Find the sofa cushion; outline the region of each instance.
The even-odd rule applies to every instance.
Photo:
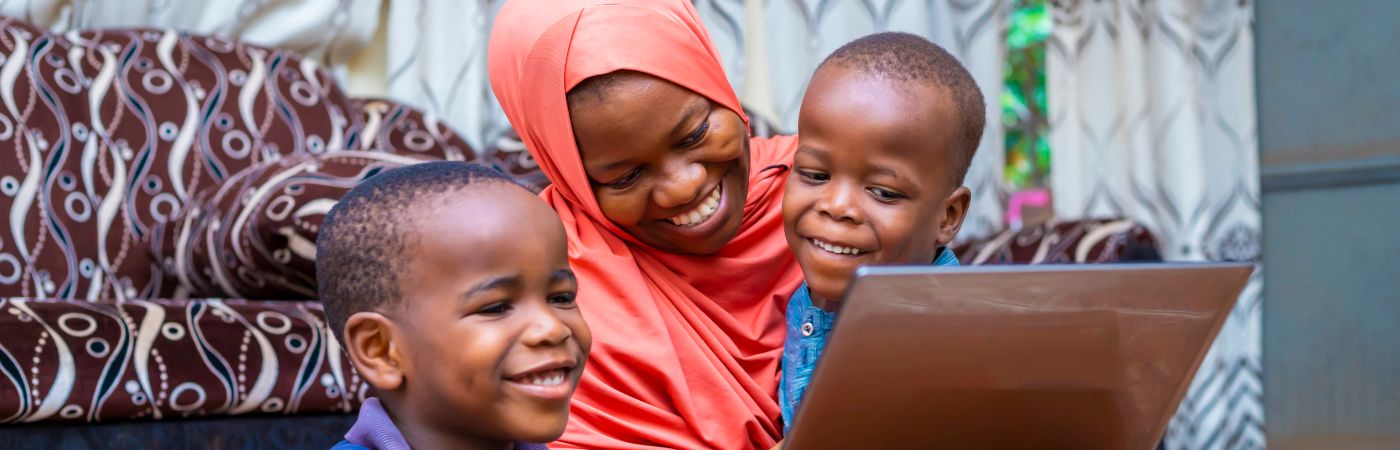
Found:
[[[144,298],[160,291],[157,266],[146,248],[152,230],[182,209],[184,201],[200,189],[221,184],[230,174],[279,155],[318,151],[343,145],[354,118],[347,114],[349,102],[330,76],[313,62],[283,51],[217,38],[154,29],[92,30],[59,35],[46,33],[10,18],[0,18],[0,72],[14,77],[5,88],[0,108],[0,180],[4,199],[0,209],[19,231],[6,230],[0,252],[0,295],[63,298]]]
[[[1156,240],[1150,231],[1132,221],[1120,219],[1100,219],[1064,222],[1056,221],[1015,230],[1006,230],[988,238],[971,241],[955,246],[953,250],[964,264],[973,265],[1083,263],[1105,263],[1161,260]]]
[[[325,69],[292,53],[221,38],[154,29],[90,30],[54,35],[12,18],[0,16],[0,73],[15,77],[1,93],[0,108],[0,213],[13,225],[0,232],[0,295],[41,298],[153,298],[176,290],[162,272],[164,255],[147,250],[156,246],[152,235],[200,193],[214,190],[245,169],[289,155],[315,154],[344,149],[384,149],[436,158],[475,161],[481,157],[448,127],[393,101],[348,98]]]
[[[315,265],[316,237],[325,215],[338,200],[359,182],[382,171],[440,157],[409,157],[383,152],[343,151],[319,155],[301,154],[263,163],[236,174],[216,189],[196,195],[189,207],[164,227],[168,232],[156,233],[153,251],[163,256],[161,263],[176,290],[169,295],[176,298],[195,297],[217,297],[295,300],[314,300],[316,296]]]

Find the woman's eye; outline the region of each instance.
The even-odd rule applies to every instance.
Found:
[[[709,119],[703,121],[699,126],[681,141],[677,145],[678,148],[691,148],[700,143],[703,139],[709,128]]]
[[[801,169],[797,171],[800,178],[805,182],[813,184],[822,183],[828,181],[830,177],[827,173],[818,171]]]
[[[567,292],[565,293],[560,293],[552,295],[548,298],[549,303],[559,305],[563,305],[567,306],[575,303],[576,294],[571,292]]]
[[[490,315],[494,316],[503,314],[509,311],[510,307],[509,303],[504,301],[500,301],[488,305],[476,311],[476,314]]]
[[[884,202],[890,202],[906,198],[908,197],[902,193],[895,191],[878,187],[872,187],[867,190],[877,199]]]
[[[642,169],[639,167],[633,169],[622,177],[605,185],[608,187],[614,189],[623,189],[633,186],[640,178]]]

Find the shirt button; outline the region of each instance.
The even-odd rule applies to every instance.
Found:
[[[804,336],[810,336],[813,334],[814,328],[813,324],[809,322],[802,324],[801,331]]]

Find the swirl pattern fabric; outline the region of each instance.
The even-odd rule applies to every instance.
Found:
[[[985,239],[965,243],[954,248],[954,252],[967,265],[1044,264],[1070,264],[1161,261],[1159,246],[1153,234],[1141,225],[1129,220],[1115,219],[1097,219],[1074,221],[1053,221],[1016,230],[1005,230]]]
[[[327,332],[319,302],[255,302],[236,300],[141,300],[88,302],[12,299],[0,299],[0,329],[6,330],[0,360],[0,423],[51,421],[87,422],[146,419],[166,419],[246,413],[283,414],[312,411],[353,411],[365,397],[366,388]]]
[[[392,149],[431,158],[478,161],[529,177],[530,164],[509,153],[510,160],[483,159],[451,129],[410,108],[386,100],[350,100],[320,66],[290,53],[220,38],[191,35],[168,30],[96,30],[53,35],[13,19],[0,17],[0,209],[9,225],[0,231],[0,296],[97,300],[154,298],[174,293],[159,256],[146,250],[160,237],[161,225],[180,212],[201,190],[216,189],[246,168],[292,155],[317,154],[346,149]]]
[[[231,177],[216,189],[201,193],[166,227],[169,231],[153,248],[163,259],[166,274],[174,276],[177,297],[220,297],[297,300],[316,298],[315,263],[317,234],[325,216],[340,198],[358,183],[383,171],[432,159],[381,152],[344,151],[320,155],[294,155],[247,169]]]

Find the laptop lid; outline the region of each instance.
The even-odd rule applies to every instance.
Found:
[[[859,269],[785,445],[789,449],[860,448],[1042,448],[1149,449],[1156,445],[1210,345],[1254,270],[1250,263],[961,267],[871,267]]]

